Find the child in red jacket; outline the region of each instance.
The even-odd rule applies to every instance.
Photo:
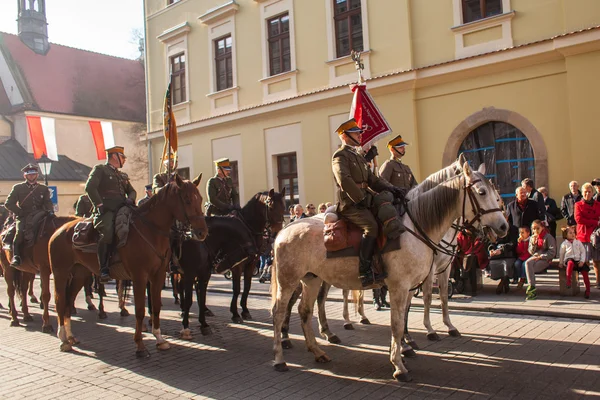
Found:
[[[514,264],[515,268],[515,279],[519,278],[517,289],[521,289],[526,281],[526,275],[524,266],[525,262],[530,256],[528,249],[530,234],[530,227],[524,226],[519,229],[519,238],[518,238],[516,251],[517,255],[517,259]]]

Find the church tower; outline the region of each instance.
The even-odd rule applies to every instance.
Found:
[[[45,5],[45,0],[18,0],[18,29],[20,39],[30,48],[35,52],[39,54],[45,55],[49,49],[47,23]]]

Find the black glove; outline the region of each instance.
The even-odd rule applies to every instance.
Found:
[[[371,162],[378,154],[378,150],[376,146],[371,146],[371,147],[364,157],[365,158],[367,162]]]
[[[105,212],[106,211],[103,205],[101,205],[96,207],[96,210],[99,215],[103,215]]]
[[[406,196],[407,190],[397,187],[393,187],[393,188],[391,191],[395,198],[403,199]]]
[[[360,201],[356,203],[355,202],[355,207],[358,209],[362,210],[367,208],[366,199],[366,197]]]
[[[135,203],[133,199],[129,198],[127,198],[125,202],[127,206],[128,205],[132,206],[136,204]]]

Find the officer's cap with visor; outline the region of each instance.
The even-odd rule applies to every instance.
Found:
[[[387,147],[391,149],[392,148],[400,148],[410,144],[408,143],[403,140],[401,135],[399,135],[397,136],[388,142]]]
[[[230,172],[231,168],[230,162],[228,158],[222,158],[214,161],[216,167]]]
[[[336,134],[341,135],[345,133],[361,133],[365,131],[359,127],[355,119],[353,118],[343,123],[336,129]]]
[[[29,175],[35,174],[39,174],[39,167],[36,165],[30,163],[21,169],[21,170],[24,174]]]
[[[124,147],[122,146],[115,146],[105,149],[106,152],[109,157],[112,154],[119,154],[126,158],[125,154],[124,153]]]

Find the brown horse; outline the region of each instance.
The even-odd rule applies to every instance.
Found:
[[[7,293],[9,298],[9,302],[8,306],[11,317],[10,327],[20,326],[18,318],[18,313],[14,301],[14,296],[16,293],[21,300],[21,309],[23,316],[23,321],[28,322],[33,321],[33,317],[29,313],[27,299],[27,289],[31,282],[33,282],[35,278],[35,274],[28,273],[17,270],[9,266],[9,263],[4,252],[0,252],[0,266],[3,271],[3,275],[7,284]]]
[[[51,295],[49,286],[51,270],[48,254],[48,243],[53,233],[61,226],[68,222],[76,220],[76,217],[59,217],[49,216],[42,220],[39,227],[39,231],[34,246],[24,249],[21,265],[16,269],[10,266],[8,262],[12,257],[12,251],[8,250],[3,251],[3,256],[0,260],[3,265],[5,273],[5,279],[7,283],[7,292],[11,306],[11,326],[19,326],[16,310],[14,306],[14,298],[15,290],[21,290],[21,288],[15,287],[15,283],[27,284],[36,273],[40,273],[42,293],[41,297],[43,309],[43,317],[42,332],[49,333],[53,331],[52,325],[49,322],[49,314],[48,307]],[[24,293],[20,294],[22,301],[22,307],[25,321],[32,320],[27,311],[27,286]]]
[[[141,357],[150,356],[142,341],[142,328],[145,310],[145,289],[148,281],[151,286],[151,297],[153,301],[152,318],[153,333],[157,340],[157,349],[164,350],[170,348],[169,344],[161,335],[159,318],[161,306],[161,292],[165,279],[166,267],[171,251],[169,241],[170,229],[175,220],[191,225],[202,241],[206,237],[208,230],[202,209],[202,198],[197,188],[201,179],[201,175],[192,182],[183,181],[177,174],[174,180],[168,184],[140,208],[135,210],[132,215],[127,243],[117,251],[124,270],[133,283],[136,324],[134,339],[137,347],[136,356]],[[73,344],[79,343],[71,331],[71,316],[70,309],[73,299],[81,289],[90,273],[100,273],[96,253],[85,253],[72,248],[72,239],[76,222],[71,222],[60,228],[52,237],[49,244],[50,260],[54,275],[56,308],[59,324],[58,336],[61,340],[61,351],[70,351]]]

